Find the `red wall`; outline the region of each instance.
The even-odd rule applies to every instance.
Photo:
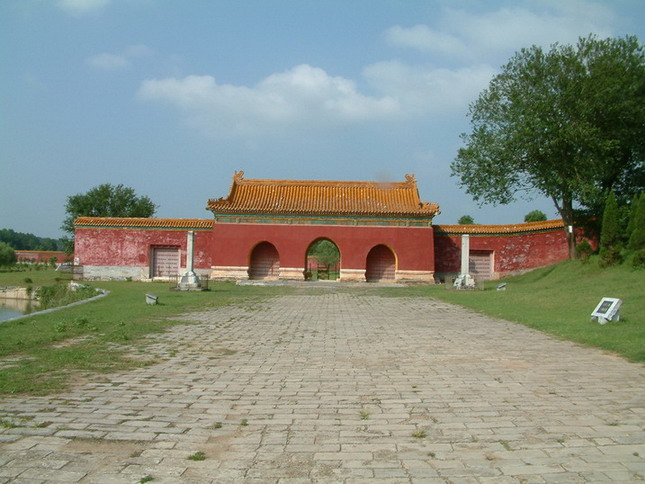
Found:
[[[384,244],[394,251],[397,258],[397,270],[419,270],[430,271],[434,270],[433,227],[373,227],[351,226],[239,224],[216,223],[213,235],[213,258],[215,266],[248,266],[251,252],[255,245],[264,241],[272,243],[276,248],[280,256],[280,267],[301,268],[305,266],[306,253],[311,243],[320,238],[330,239],[338,246],[341,256],[341,267],[345,269],[365,269],[366,259],[371,248],[379,244]]]
[[[52,257],[56,258],[56,263],[62,263],[72,258],[62,251],[42,251],[20,250],[15,250],[15,252],[18,262],[41,263],[48,263]]]
[[[497,235],[470,235],[470,250],[485,250],[494,251],[494,266],[493,271],[500,274],[531,269],[559,262],[568,258],[568,250],[565,230],[559,230],[515,235],[511,234]],[[435,234],[434,242],[436,255],[435,262],[436,272],[444,273],[459,272],[460,268],[461,235],[455,235],[446,236],[439,234]]]
[[[74,256],[79,259],[80,265],[99,266],[150,266],[151,246],[179,246],[181,250],[181,266],[185,268],[186,262],[187,238],[187,230],[175,230],[113,229],[77,228],[75,232],[75,247]],[[212,231],[195,231],[194,244],[194,268],[199,269],[210,269],[212,265],[211,243]]]

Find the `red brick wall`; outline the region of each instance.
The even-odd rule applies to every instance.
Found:
[[[150,266],[151,246],[179,246],[181,251],[181,267],[186,266],[187,230],[139,229],[115,229],[77,228],[75,232],[75,249],[74,256],[81,265],[98,266]],[[212,231],[195,231],[194,246],[194,269],[210,269],[212,264],[211,241]]]
[[[71,258],[64,251],[41,251],[19,250],[14,251],[19,262],[40,263],[48,263],[52,257],[56,257],[56,263],[62,263]]]
[[[254,246],[263,241],[271,242],[279,252],[281,267],[304,268],[307,249],[316,239],[325,238],[332,240],[338,246],[341,256],[341,268],[346,269],[364,269],[369,251],[376,245],[383,244],[389,247],[397,256],[397,270],[413,270],[434,271],[434,248],[432,227],[371,227],[349,226],[244,224],[221,224],[215,223],[213,240],[213,258],[215,266],[248,266],[251,252]]]
[[[470,234],[470,250],[484,250],[493,251],[494,271],[495,275],[502,276],[510,273],[519,272],[559,262],[568,258],[568,250],[565,230],[552,231],[523,234],[485,235]],[[455,235],[446,236],[435,232],[435,269],[437,273],[458,273],[460,268],[461,235]]]

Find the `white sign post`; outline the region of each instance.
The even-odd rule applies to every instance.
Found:
[[[591,317],[592,322],[595,319],[598,323],[603,325],[610,321],[619,321],[620,318],[619,313],[620,306],[622,305],[622,300],[616,298],[604,297],[599,303],[591,314],[592,318]]]

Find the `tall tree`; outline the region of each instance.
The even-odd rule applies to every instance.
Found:
[[[17,259],[14,249],[8,244],[4,242],[0,242],[0,267],[10,266],[16,263]]]
[[[633,37],[600,40],[593,36],[579,39],[577,46],[554,44],[547,53],[537,45],[517,52],[468,110],[473,132],[461,135],[465,143],[452,164],[452,175],[460,177],[460,183],[478,203],[508,204],[520,196],[529,198],[537,193],[551,198],[567,226],[576,226],[575,206],[590,208],[599,216],[609,191],[613,190],[621,201],[627,200],[645,187],[645,53],[642,45]],[[567,231],[570,257],[575,257],[575,232]]]
[[[73,241],[74,227],[74,221],[77,217],[84,216],[113,217],[152,217],[158,207],[146,196],[137,196],[134,189],[120,185],[102,184],[83,194],[68,196],[65,208],[67,216],[61,228],[70,234]]]
[[[545,213],[539,210],[533,210],[525,215],[524,220],[524,222],[533,222],[546,221],[547,217]]]

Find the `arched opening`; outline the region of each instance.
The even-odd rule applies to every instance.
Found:
[[[332,241],[328,239],[318,239],[311,244],[308,249],[306,254],[305,269],[305,280],[338,280],[340,277],[340,252],[336,244]]]
[[[376,282],[395,281],[396,262],[396,257],[391,249],[384,245],[378,245],[373,247],[368,254],[366,262],[366,271],[365,275],[367,282]]]
[[[255,246],[251,253],[249,269],[249,279],[276,279],[279,277],[280,265],[279,255],[277,250],[274,245],[268,242],[262,242]]]

